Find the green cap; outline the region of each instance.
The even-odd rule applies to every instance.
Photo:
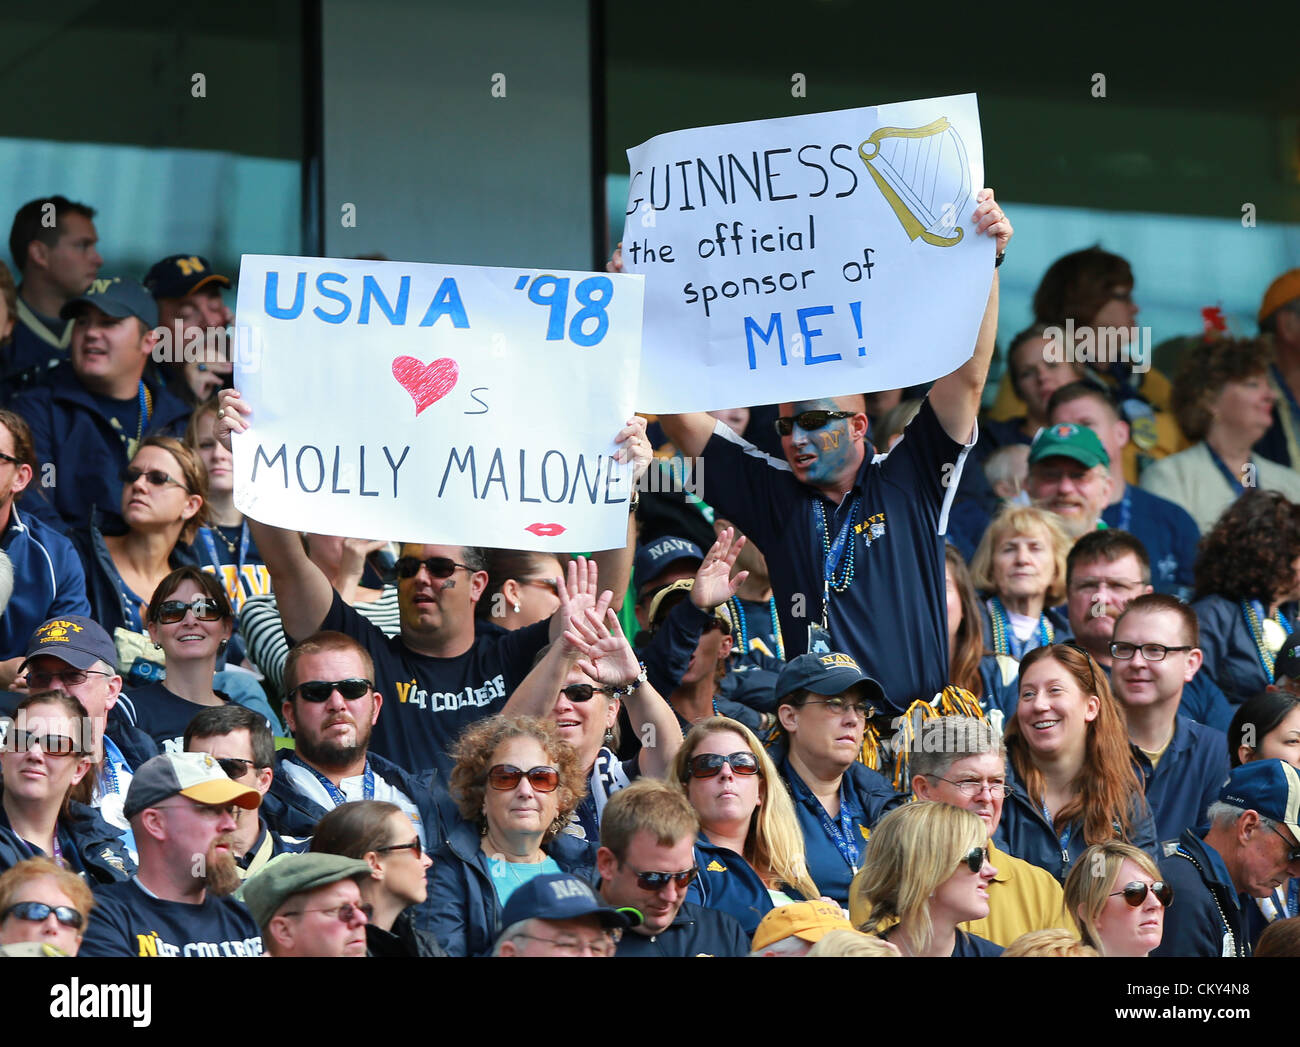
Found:
[[[320,852],[305,853],[287,853],[277,856],[244,883],[241,893],[245,904],[250,911],[259,928],[265,928],[285,900],[294,895],[332,884],[344,879],[363,879],[371,875],[371,867],[364,860]]]
[[[1089,468],[1099,465],[1110,466],[1109,456],[1095,432],[1090,428],[1070,423],[1059,423],[1039,430],[1032,443],[1028,460],[1030,465],[1050,457],[1066,457],[1074,460]]]

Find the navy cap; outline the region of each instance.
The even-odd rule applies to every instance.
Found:
[[[704,555],[700,547],[687,539],[665,536],[641,547],[636,551],[634,563],[634,578],[638,590],[656,579],[673,564],[685,560],[694,560],[697,566],[703,562]]]
[[[1300,842],[1300,773],[1292,766],[1279,759],[1266,759],[1249,762],[1233,768],[1219,795],[1219,801],[1243,809],[1256,811],[1259,815],[1284,824],[1290,829],[1295,839]]]
[[[596,914],[604,927],[624,929],[641,923],[640,914],[633,910],[611,908],[604,903],[587,883],[569,874],[561,873],[535,877],[515,889],[504,908],[502,920],[503,928],[530,919],[565,920]]]
[[[196,255],[177,254],[163,259],[152,266],[144,278],[144,287],[156,298],[184,298],[205,285],[212,284],[229,288],[231,284],[229,278],[214,271],[206,258]]]
[[[98,623],[84,616],[68,615],[46,620],[33,633],[29,642],[24,661],[17,670],[21,673],[32,658],[43,655],[49,655],[60,659],[76,669],[89,670],[100,660],[112,667],[116,667],[118,654],[114,642]]]
[[[158,325],[158,312],[156,302],[140,283],[127,278],[97,278],[85,293],[66,302],[60,310],[60,318],[68,319],[80,312],[86,304],[94,306],[109,316],[120,319],[129,316],[135,316],[151,329]]]
[[[826,654],[807,653],[790,660],[781,671],[775,684],[775,694],[779,705],[788,696],[799,690],[806,690],[825,696],[841,694],[854,687],[859,687],[863,697],[878,709],[887,705],[885,694],[879,682],[863,673],[854,659],[846,653],[831,652]]]
[[[1287,643],[1278,654],[1275,660],[1274,672],[1275,680],[1284,677],[1293,681],[1300,680],[1300,642]]]

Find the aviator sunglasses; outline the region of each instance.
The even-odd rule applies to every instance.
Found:
[[[1112,892],[1109,897],[1121,895],[1129,906],[1136,908],[1142,905],[1149,891],[1161,904],[1165,909],[1171,905],[1174,892],[1172,886],[1166,882],[1158,880],[1148,885],[1146,882],[1136,881],[1126,884],[1120,891]]]

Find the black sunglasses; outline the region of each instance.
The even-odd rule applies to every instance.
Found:
[[[176,480],[162,470],[144,470],[134,467],[126,467],[120,472],[119,477],[124,484],[133,484],[143,475],[150,485],[159,487],[171,484],[180,487],[188,492],[186,485]]]
[[[388,853],[405,849],[413,850],[414,855],[417,859],[421,857],[423,853],[422,845],[418,837],[408,843],[391,845],[375,848],[376,853]]]
[[[515,789],[523,778],[527,778],[531,787],[538,792],[548,793],[555,791],[559,783],[559,772],[555,767],[545,766],[536,766],[525,771],[512,765],[502,764],[491,767],[487,773],[487,782],[494,789],[503,791]]]
[[[292,694],[297,693],[305,700],[312,703],[322,703],[328,700],[336,689],[345,700],[356,700],[371,692],[374,683],[368,679],[350,678],[336,681],[309,681],[299,685],[288,693]]]
[[[709,753],[694,756],[689,760],[688,771],[690,776],[699,779],[709,779],[719,775],[724,764],[729,766],[734,775],[752,775],[758,773],[758,761],[752,752],[740,751],[726,755]]]
[[[572,703],[584,703],[591,700],[595,693],[607,694],[607,690],[587,684],[579,683],[562,687],[560,693],[567,697]]]
[[[432,557],[424,559],[409,556],[405,556],[398,559],[395,564],[395,571],[399,579],[408,579],[416,576],[423,565],[427,570],[433,579],[445,579],[451,577],[458,567],[472,572],[472,568],[466,565],[457,563],[449,558],[445,557]]]
[[[1172,886],[1166,882],[1158,880],[1148,885],[1144,882],[1136,881],[1128,883],[1119,891],[1110,893],[1109,897],[1121,895],[1129,906],[1135,908],[1143,904],[1149,890],[1164,908],[1169,908],[1172,903],[1174,892]]]
[[[171,600],[163,601],[159,606],[155,621],[161,624],[174,624],[182,621],[187,613],[192,611],[198,621],[219,621],[223,616],[216,601],[206,597],[195,596],[191,601]]]
[[[972,873],[977,874],[980,872],[987,858],[987,850],[983,847],[975,847],[962,857],[961,862],[965,864]]]
[[[660,891],[671,882],[680,890],[685,890],[696,877],[699,871],[697,865],[689,869],[679,872],[641,872],[634,869],[637,886],[642,890],[654,892]]]
[[[840,411],[810,410],[791,417],[781,417],[775,420],[775,428],[779,435],[784,437],[791,434],[796,423],[805,432],[818,430],[826,425],[832,420],[850,418],[855,417],[852,413]]]
[[[1298,845],[1279,831],[1275,826],[1268,826],[1286,843],[1288,848],[1287,859],[1288,864],[1294,863],[1300,861],[1300,845]]]
[[[75,908],[67,906],[52,906],[40,902],[29,901],[17,903],[9,908],[0,919],[7,919],[10,915],[22,920],[39,923],[43,921],[52,913],[61,925],[74,929],[80,929],[84,922],[83,914]]]

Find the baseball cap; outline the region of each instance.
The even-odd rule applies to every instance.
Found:
[[[1296,840],[1300,842],[1300,771],[1279,759],[1263,759],[1244,764],[1233,769],[1220,791],[1219,800],[1237,807],[1254,811],[1263,816],[1286,825]]]
[[[1095,432],[1090,428],[1070,423],[1060,423],[1040,429],[1032,442],[1028,460],[1031,465],[1048,457],[1068,457],[1089,468],[1099,465],[1110,466],[1109,456]]]
[[[703,562],[704,555],[700,547],[687,539],[665,536],[643,546],[636,551],[634,562],[634,570],[635,582],[638,590],[653,581],[671,565],[684,560],[694,560],[697,566]]]
[[[1279,652],[1275,660],[1274,673],[1275,680],[1285,677],[1293,681],[1300,680],[1300,642],[1286,644]]]
[[[1300,268],[1288,271],[1277,278],[1269,285],[1263,297],[1258,314],[1258,321],[1261,323],[1280,308],[1295,299],[1300,299]]]
[[[236,804],[245,809],[256,809],[262,800],[256,789],[239,784],[230,778],[210,754],[197,752],[164,753],[149,759],[137,769],[128,789],[123,812],[129,820],[146,808],[179,794],[204,805],[219,805]]]
[[[33,657],[49,655],[59,658],[75,669],[90,670],[99,660],[116,667],[118,655],[114,642],[98,623],[84,616],[67,615],[46,620],[33,633],[28,645],[25,658],[17,672],[22,672]]]
[[[752,951],[757,952],[786,937],[795,936],[810,943],[815,943],[832,930],[854,930],[853,926],[838,905],[823,901],[808,901],[784,905],[773,909],[760,921],[752,940]]]
[[[535,877],[517,888],[511,895],[503,911],[502,926],[507,927],[519,922],[530,919],[564,920],[596,914],[604,927],[624,929],[641,923],[640,914],[634,909],[615,909],[605,905],[588,884],[574,876],[562,873]]]
[[[183,298],[209,283],[229,288],[232,282],[224,275],[214,272],[207,259],[201,256],[177,254],[163,259],[152,266],[144,278],[144,287],[156,298]]]
[[[863,673],[853,657],[843,653],[831,652],[821,655],[810,653],[800,655],[788,662],[777,677],[774,693],[780,705],[781,700],[801,689],[821,695],[838,695],[856,686],[860,687],[862,696],[879,708],[887,704],[881,683]]]
[[[680,579],[663,588],[653,598],[650,605],[647,620],[651,630],[655,629],[663,616],[667,614],[671,607],[664,608],[665,603],[671,601],[674,605],[677,601],[672,596],[678,593],[688,593],[693,589],[694,579]],[[731,631],[732,623],[723,606],[713,608],[712,615],[727,626],[727,632]]]
[[[158,312],[156,303],[142,285],[127,277],[97,278],[85,293],[66,302],[60,310],[60,318],[68,319],[80,312],[83,306],[92,305],[111,317],[120,318],[135,316],[151,329],[158,325]]]
[[[242,888],[242,898],[259,928],[264,928],[287,899],[293,895],[333,884],[344,879],[362,880],[370,876],[372,869],[366,861],[324,852],[281,853],[246,881]]]

